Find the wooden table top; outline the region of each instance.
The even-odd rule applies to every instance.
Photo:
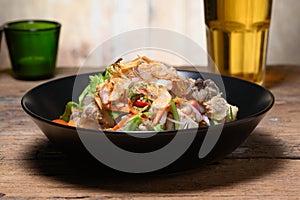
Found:
[[[74,165],[71,158],[58,150],[51,144],[20,106],[20,101],[25,92],[35,86],[46,81],[21,81],[13,78],[9,70],[0,70],[0,198],[41,199],[181,199],[215,199],[219,198],[236,199],[296,199],[300,198],[300,71],[300,66],[282,66],[267,67],[267,82],[266,86],[274,95],[276,99],[275,105],[268,113],[254,131],[242,145],[231,154],[219,162],[199,169],[183,173],[170,175],[139,178],[125,177],[105,177],[95,171],[92,166],[78,163]],[[77,73],[75,68],[58,68],[55,78]]]

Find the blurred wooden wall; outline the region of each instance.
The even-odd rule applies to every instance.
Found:
[[[202,47],[206,48],[205,32],[202,0],[0,0],[0,23],[21,19],[45,19],[58,21],[62,23],[59,51],[57,65],[60,66],[80,66],[92,51],[104,42],[119,34],[142,28],[153,27],[172,30],[186,36]],[[300,64],[300,56],[298,56],[300,41],[298,36],[300,32],[300,24],[298,20],[300,16],[298,9],[300,6],[300,1],[296,0],[273,0],[273,10],[271,32],[269,41],[268,64]],[[5,41],[3,36],[0,54],[0,68],[9,68],[10,64]],[[111,48],[107,49],[106,54],[110,54],[118,46],[116,45]]]

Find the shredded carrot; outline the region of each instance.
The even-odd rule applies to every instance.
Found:
[[[177,97],[172,100],[177,104],[180,104],[180,98]]]
[[[68,120],[70,121],[66,124],[70,126],[76,127],[76,125],[75,121],[71,119],[72,120]]]
[[[122,127],[126,124],[127,120],[125,117],[124,119],[123,119],[117,124],[111,129],[113,130],[117,130]]]
[[[140,113],[139,112],[139,111],[135,109],[130,105],[129,106],[129,111],[134,114]]]
[[[55,119],[51,121],[59,124],[67,125],[69,124],[65,121],[61,119]]]
[[[114,127],[109,129],[110,130],[114,130],[115,131],[119,129],[120,128],[117,123]]]

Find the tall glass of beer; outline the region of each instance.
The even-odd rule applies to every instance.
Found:
[[[268,37],[270,24],[270,20],[272,4],[272,0],[204,0],[205,14],[205,23],[207,27],[207,39],[208,52],[221,74],[233,76],[251,81],[261,85],[265,84],[264,83],[266,67],[266,60]]]

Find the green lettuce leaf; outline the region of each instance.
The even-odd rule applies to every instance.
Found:
[[[109,73],[105,73],[105,75],[99,74],[91,76],[89,76],[90,81],[89,84],[90,85],[87,85],[79,97],[79,105],[82,106],[83,106],[83,102],[86,97],[92,95],[96,93],[96,86],[104,82],[105,82],[105,80],[109,78]]]

